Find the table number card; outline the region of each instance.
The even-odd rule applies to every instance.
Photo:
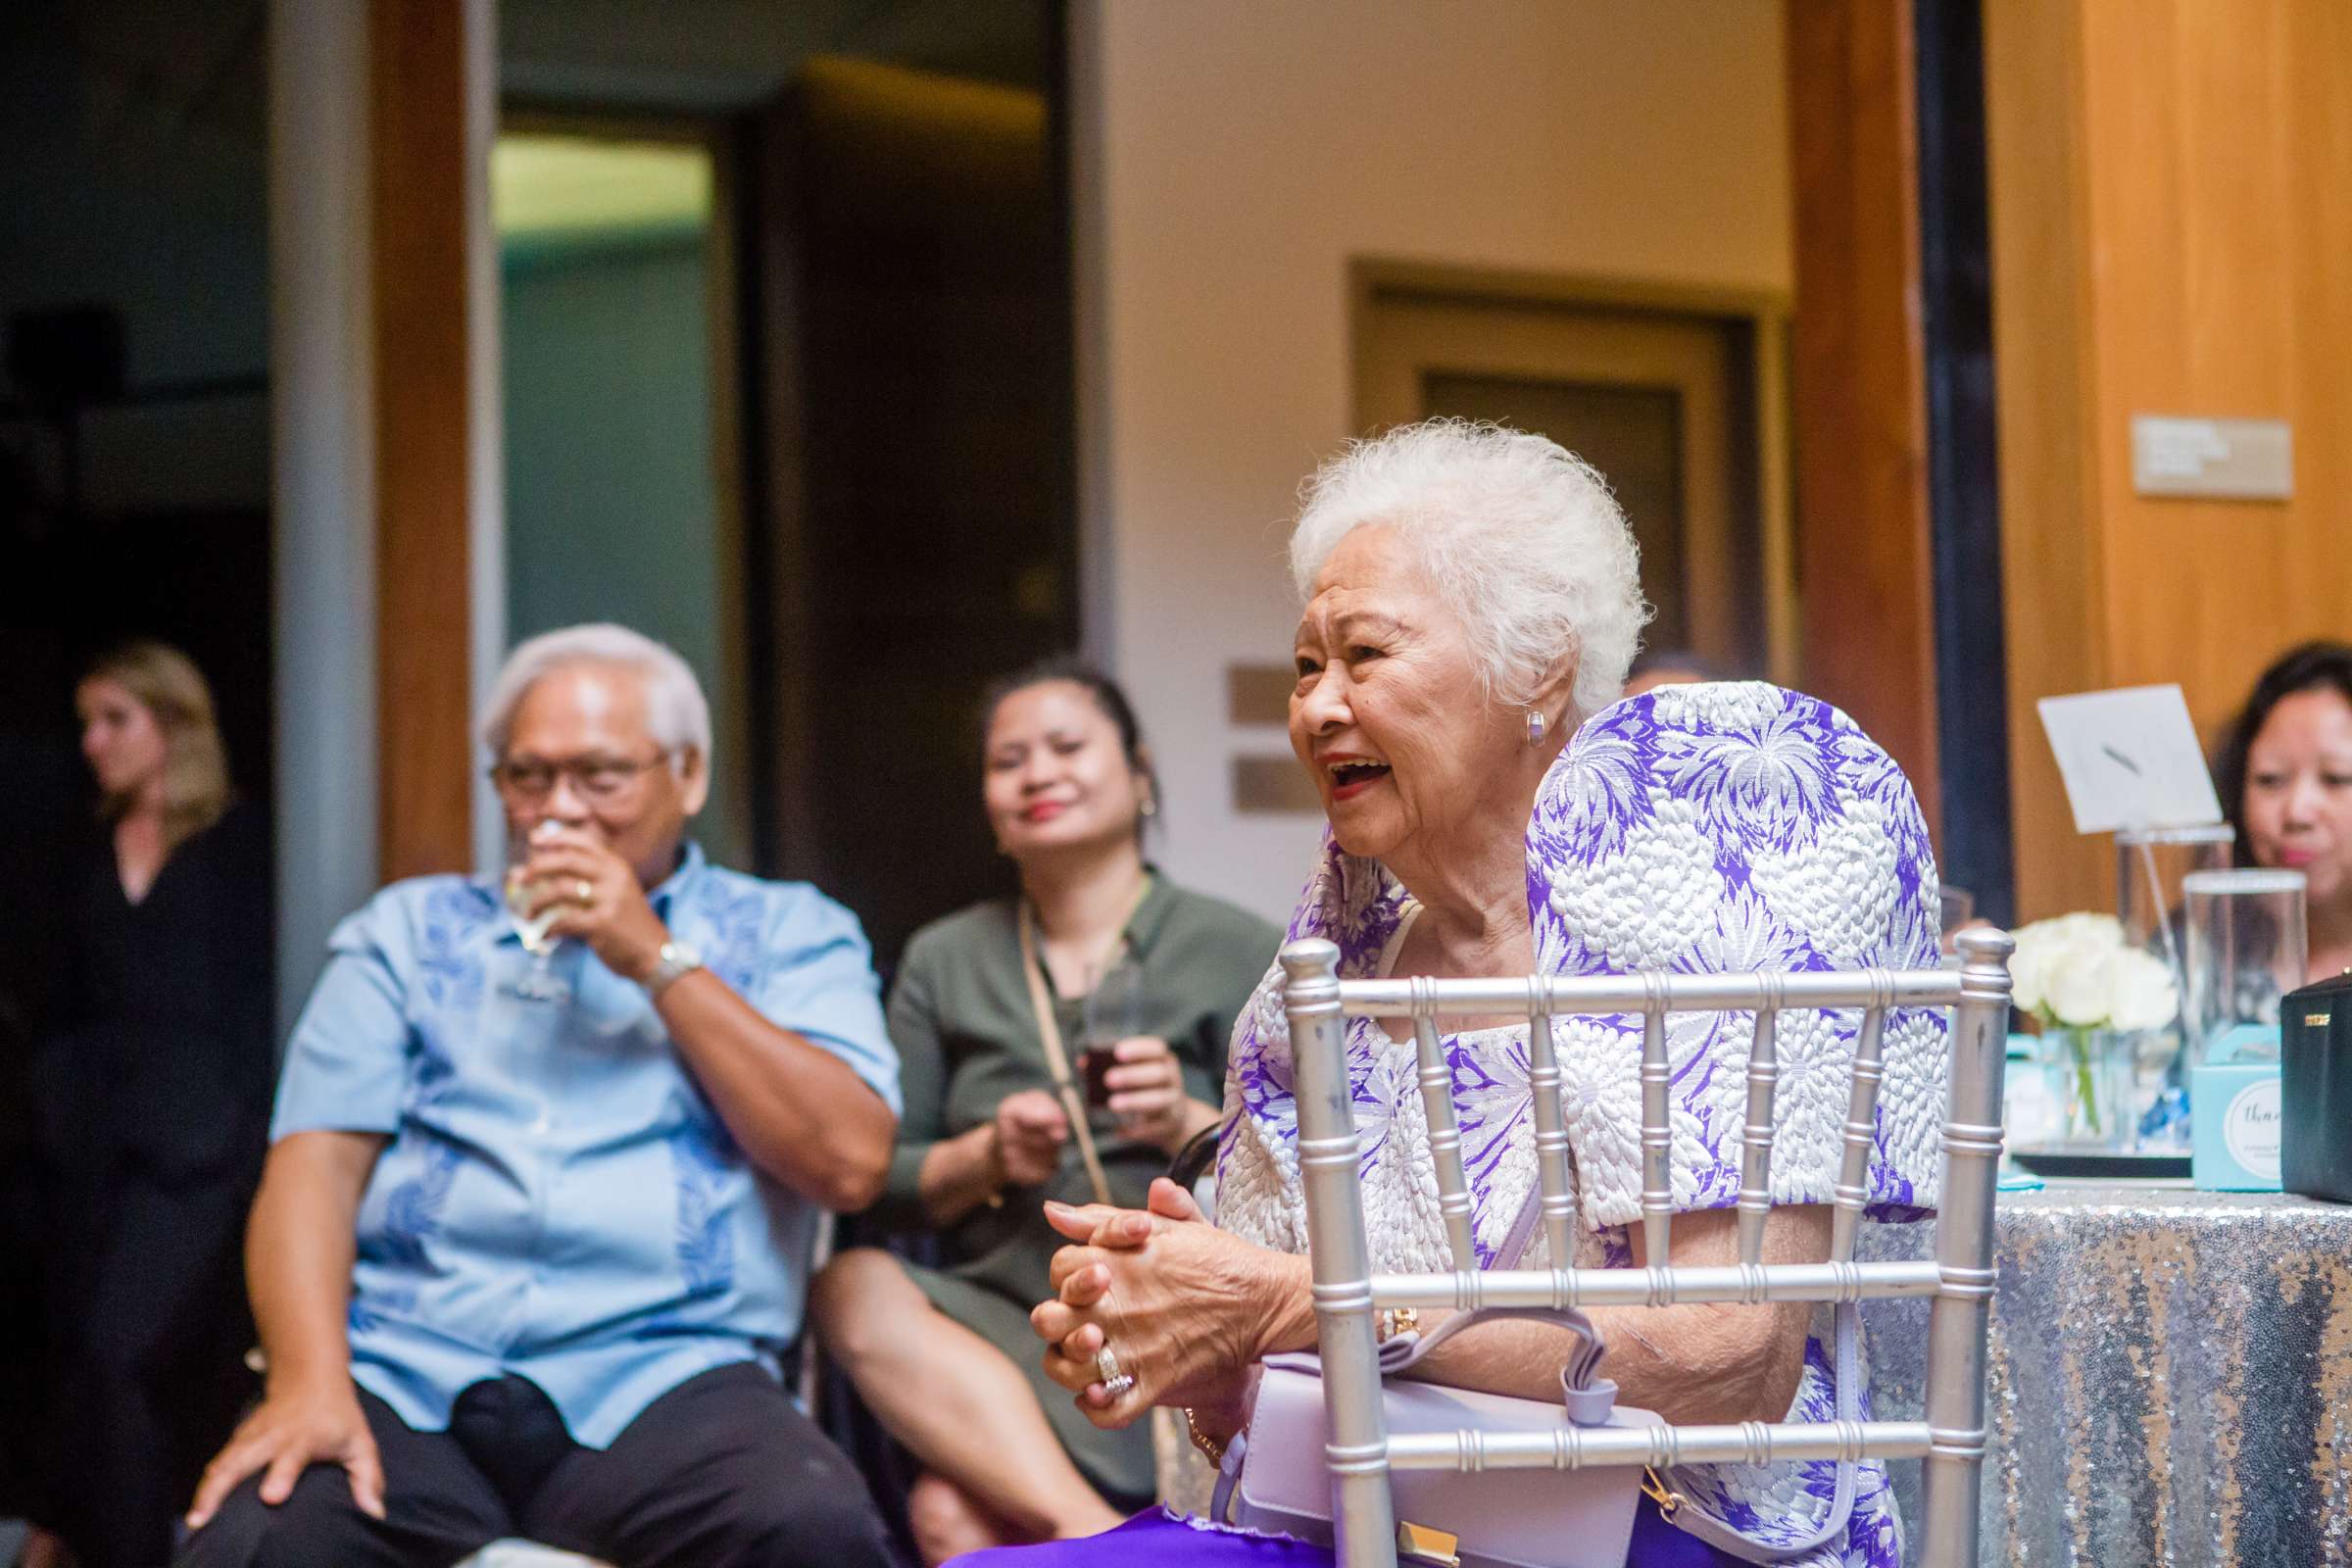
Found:
[[[2180,689],[2177,684],[2121,689],[2041,699],[2037,707],[2065,784],[2079,832],[2086,834],[2124,829],[2193,826],[2221,821],[2222,811]]]

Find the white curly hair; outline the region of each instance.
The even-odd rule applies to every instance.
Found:
[[[1547,438],[1483,421],[1438,417],[1351,443],[1305,481],[1289,550],[1293,580],[1303,603],[1326,560],[1349,532],[1364,524],[1387,524],[1413,551],[1439,594],[1470,631],[1488,695],[1510,704],[1527,704],[1562,660],[1574,660],[1571,726],[1618,699],[1650,611],[1641,592],[1638,545],[1606,482],[1590,465]]]
[[[711,721],[707,698],[690,664],[671,648],[633,629],[611,623],[587,623],[554,630],[532,637],[515,647],[503,665],[482,708],[477,733],[494,758],[504,755],[514,714],[532,684],[560,667],[584,663],[620,666],[637,670],[645,682],[648,731],[656,744],[671,754],[671,766],[682,771],[689,749],[709,767],[711,748]]]

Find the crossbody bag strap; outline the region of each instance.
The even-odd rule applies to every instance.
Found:
[[[1096,1202],[1107,1205],[1111,1200],[1108,1185],[1088,1120],[1087,1107],[1074,1083],[1052,1003],[1045,985],[1036,940],[1034,913],[1025,897],[1018,902],[1017,928],[1021,961],[1037,1029],[1054,1085],[1071,1126]]]
[[[1484,1322],[1502,1320],[1542,1322],[1572,1330],[1581,1340],[1579,1351],[1563,1367],[1560,1377],[1563,1399],[1573,1421],[1590,1426],[1605,1421],[1614,1401],[1617,1385],[1596,1375],[1606,1345],[1582,1308],[1570,1307],[1483,1307],[1453,1313],[1431,1332],[1402,1335],[1380,1346],[1383,1376],[1407,1371],[1447,1338]],[[1541,1215],[1542,1181],[1534,1180],[1493,1267],[1500,1271],[1518,1268],[1530,1247]]]
[[[1858,1472],[1853,1461],[1840,1459],[1837,1466],[1835,1490],[1824,1524],[1806,1537],[1786,1546],[1764,1547],[1724,1528],[1688,1503],[1673,1521],[1679,1529],[1746,1561],[1781,1562],[1818,1549],[1845,1530],[1850,1520]],[[1859,1347],[1859,1308],[1854,1302],[1838,1302],[1834,1309],[1835,1412],[1838,1422],[1851,1424],[1857,1421],[1861,1376]],[[1542,1181],[1534,1182],[1494,1261],[1495,1269],[1517,1268],[1533,1243],[1541,1213]],[[1573,1408],[1579,1381],[1599,1385],[1588,1367],[1580,1380],[1572,1368],[1562,1378]],[[1455,1327],[1459,1317],[1440,1326],[1440,1337]],[[1424,1346],[1410,1359],[1427,1352]]]
[[[1857,1464],[1848,1458],[1837,1462],[1835,1490],[1826,1519],[1818,1529],[1793,1543],[1767,1546],[1734,1533],[1688,1502],[1672,1519],[1676,1527],[1713,1546],[1748,1562],[1771,1563],[1787,1561],[1813,1552],[1844,1532],[1850,1522],[1857,1481]],[[1840,1301],[1834,1308],[1835,1415],[1840,1426],[1858,1426],[1860,1369],[1858,1304]]]

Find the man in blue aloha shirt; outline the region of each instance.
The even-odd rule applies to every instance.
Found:
[[[711,865],[683,834],[710,790],[710,710],[691,671],[672,651],[618,626],[555,631],[517,648],[495,688],[483,727],[512,840],[510,882],[430,876],[391,885],[333,933],[330,960],[291,1039],[247,1250],[251,1292],[269,1367],[266,1398],[212,1462],[195,1499],[181,1565],[451,1565],[494,1539],[519,1535],[622,1564],[863,1564],[889,1561],[886,1533],[858,1473],[786,1396],[777,1360],[798,1334],[818,1210],[861,1208],[879,1191],[893,1147],[899,1092],[866,944],[855,916],[807,885],[762,881]]]

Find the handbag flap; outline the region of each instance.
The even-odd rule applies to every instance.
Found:
[[[1396,1517],[1456,1534],[1464,1562],[1509,1568],[1623,1568],[1642,1476],[1640,1466],[1607,1466],[1573,1472],[1534,1469],[1474,1472],[1397,1470],[1390,1476]],[[1316,1356],[1302,1353],[1268,1357],[1258,1384],[1238,1489],[1244,1523],[1328,1541],[1333,1482],[1326,1463],[1323,1389]],[[1525,1399],[1400,1379],[1384,1384],[1384,1410],[1391,1435],[1455,1432],[1550,1432],[1571,1425],[1559,1400]],[[1620,1428],[1663,1425],[1654,1413],[1618,1405],[1603,1425]]]
[[[2342,998],[2345,993],[2352,992],[2352,969],[2342,973],[2315,980],[2296,990],[2286,993],[2284,1003],[2304,1001],[2331,1002]]]
[[[2280,1184],[2284,1191],[2340,1202],[2352,1200],[2352,975],[2337,974],[2286,994],[2281,1001]]]

